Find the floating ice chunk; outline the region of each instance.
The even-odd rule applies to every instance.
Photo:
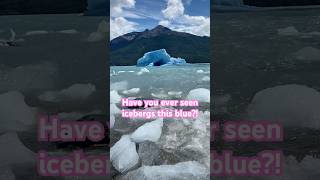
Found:
[[[198,70],[197,69],[197,73],[202,74],[204,73],[204,70],[200,70],[202,69]]]
[[[0,120],[1,124],[0,129],[0,133],[2,133],[10,131],[22,131],[28,129],[31,125],[35,123],[36,120],[35,113],[32,108],[31,108],[26,104],[24,100],[24,96],[19,92],[13,91],[14,92],[10,92],[3,94],[0,95]]]
[[[7,133],[0,136],[0,147],[1,145],[0,152],[0,161],[2,166],[8,166],[22,164],[34,163],[35,161],[35,154],[30,150],[23,145],[19,139],[16,133]]]
[[[64,30],[58,31],[58,33],[65,34],[75,34],[79,33],[77,30],[73,29],[67,29],[69,30]]]
[[[91,95],[96,91],[96,89],[95,85],[91,84],[75,84],[67,88],[62,90],[61,93],[62,95],[66,97],[70,97],[72,99],[85,99],[89,97]]]
[[[119,180],[185,180],[189,179],[196,180],[208,180],[210,179],[209,174],[209,169],[197,162],[193,161],[188,161],[190,162],[183,162],[173,165],[150,166],[143,166],[140,168],[136,170],[132,171],[128,173]]]
[[[179,98],[181,97],[183,92],[181,91],[170,91],[169,90],[168,95],[172,97]]]
[[[112,104],[116,104],[120,102],[122,97],[119,95],[117,91],[113,90],[111,91],[110,92],[110,103]]]
[[[116,104],[110,104],[110,114],[116,115],[114,114],[120,114],[121,112],[121,111],[117,106]]]
[[[110,90],[120,91],[123,90],[127,90],[128,88],[128,82],[126,81],[121,81],[119,82],[111,83],[110,88]]]
[[[159,50],[157,50],[145,53],[144,56],[137,61],[137,66],[156,66],[171,65],[186,64],[186,62],[184,59],[180,58],[174,58],[169,55],[164,48]]]
[[[293,54],[296,59],[306,61],[320,61],[320,50],[316,48],[312,47],[305,47],[301,49],[300,50]]]
[[[203,88],[199,88],[197,89],[191,90],[188,95],[187,98],[189,100],[197,100],[201,102],[205,102],[209,103],[210,101],[210,90]]]
[[[138,75],[142,75],[146,73],[147,73],[151,72],[146,68],[142,68],[137,74]]]
[[[131,135],[131,139],[133,142],[140,143],[146,141],[157,142],[161,136],[163,124],[163,120],[164,119],[160,118],[156,120],[151,122],[146,123],[140,127]]]
[[[52,88],[54,84],[54,79],[58,76],[57,71],[57,67],[53,64],[49,62],[42,62],[44,63],[36,64],[32,64],[24,66],[20,66],[10,69],[12,68],[2,68],[1,67],[0,72],[2,71],[1,75],[0,76],[0,91],[5,92],[3,91],[18,90],[23,92],[25,91],[45,89]],[[28,76],[25,75],[28,74]]]
[[[161,99],[165,99],[168,98],[168,94],[166,93],[164,93],[166,92],[162,90],[159,92],[155,93],[151,93],[151,96],[157,98]]]
[[[206,82],[210,81],[210,77],[208,76],[204,76],[201,80],[205,82]]]
[[[112,164],[115,168],[117,170],[122,173],[123,173],[129,170],[138,164],[139,160],[139,157],[136,151],[136,144],[133,142],[131,140],[129,135],[125,135],[121,137],[121,138],[115,145],[111,147],[110,152],[110,159],[112,163]]]
[[[298,30],[293,26],[288,26],[290,27],[282,28],[278,29],[278,35],[289,36],[295,36],[300,34]]]
[[[125,90],[121,92],[124,94],[129,95],[136,94],[140,92],[140,88],[133,88],[129,90]]]
[[[96,90],[96,89],[95,85],[91,84],[75,84],[73,85],[60,91],[48,91],[40,95],[39,98],[40,100],[48,102],[53,102],[57,103],[58,102],[62,102],[72,100],[84,100],[86,99],[93,94]]]
[[[115,123],[115,116],[114,115],[110,115],[110,128],[112,129],[114,127]]]
[[[281,123],[286,126],[316,128],[320,128],[320,93],[314,89],[301,85],[283,85],[270,88],[266,89],[259,92],[255,95],[251,103],[248,108],[249,119],[254,120],[268,120],[277,121]]]
[[[37,35],[42,35],[49,34],[49,32],[44,30],[34,30],[36,31],[32,31],[26,32],[27,37],[28,36]]]

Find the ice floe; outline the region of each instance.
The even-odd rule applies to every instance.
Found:
[[[75,84],[65,89],[63,89],[59,91],[49,91],[45,92],[38,97],[40,100],[48,102],[53,102],[55,103],[68,101],[73,100],[77,100],[75,101],[81,100],[85,100],[93,94],[96,90],[96,89],[95,85],[91,84]]]
[[[137,72],[137,76],[138,74],[139,76],[147,73],[151,73],[150,72],[147,68],[141,68],[139,72]]]
[[[199,89],[195,89],[191,90],[187,96],[187,99],[190,100],[197,100],[201,102],[205,102],[209,103],[210,101],[210,90],[203,88],[197,88]]]
[[[114,168],[116,168],[119,172],[123,173],[129,170],[135,166],[139,163],[139,157],[137,152],[136,151],[136,143],[132,142],[129,135],[125,135],[121,137],[121,139],[112,146],[110,150],[110,159]]]
[[[259,120],[276,121],[281,123],[286,126],[316,128],[320,128],[320,93],[316,90],[303,85],[289,84],[291,85],[286,85],[278,86],[262,90],[255,95],[251,103],[248,108],[248,115],[251,120]]]
[[[320,50],[316,48],[312,47],[305,47],[301,49],[292,55],[298,60],[307,61],[311,62],[309,61],[320,61]]]
[[[111,104],[115,104],[120,103],[122,97],[119,95],[117,91],[113,90],[111,91],[110,92],[110,102]]]
[[[140,92],[140,88],[133,88],[131,89],[122,91],[123,94],[128,95],[134,95],[139,93]]]
[[[161,136],[163,124],[163,119],[160,118],[156,120],[151,122],[146,123],[138,128],[131,136],[131,140],[134,142],[138,143],[146,141],[157,142]]]
[[[49,34],[49,32],[44,30],[33,30],[35,31],[30,31],[26,32],[26,36],[41,35]]]
[[[210,81],[210,77],[208,76],[204,76],[201,80],[205,82],[209,82]]]

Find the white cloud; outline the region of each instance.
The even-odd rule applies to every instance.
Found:
[[[200,16],[192,16],[185,14],[184,13],[184,7],[182,1],[183,0],[168,0],[166,9],[162,10],[163,15],[165,19],[160,21],[159,24],[170,28],[171,29],[178,31],[185,32],[200,36],[210,36],[210,17]]]
[[[123,16],[124,10],[126,8],[132,8],[134,7],[136,2],[134,1],[136,0],[110,0],[111,17],[119,17]]]
[[[167,3],[167,8],[163,10],[162,11],[163,14],[165,18],[170,19],[174,19],[183,15],[184,13],[184,6],[181,0],[168,0]]]
[[[110,19],[110,38],[111,40],[117,37],[130,32],[137,30],[137,26],[138,24],[134,22],[128,20],[127,17],[132,18],[144,18],[139,15],[133,12],[127,10],[135,7],[136,1],[134,0],[111,0],[110,3],[111,14]]]
[[[124,34],[137,30],[137,25],[139,24],[129,21],[126,19],[122,17],[118,17],[116,18],[111,18],[110,21],[110,39],[113,39]]]

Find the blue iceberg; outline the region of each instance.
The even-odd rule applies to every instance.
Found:
[[[167,53],[165,49],[159,49],[161,50],[157,50],[145,53],[144,56],[137,61],[137,66],[156,66],[173,65],[177,65],[186,64],[186,60],[181,58],[176,58],[172,57]]]

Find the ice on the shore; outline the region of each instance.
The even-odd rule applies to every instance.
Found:
[[[249,119],[254,120],[258,120],[277,121],[281,123],[286,126],[299,127],[320,128],[320,93],[316,90],[303,85],[298,85],[293,84],[287,85],[278,86],[266,89],[259,92],[255,95],[251,103],[248,108]]]
[[[187,96],[187,99],[190,100],[197,100],[201,102],[205,102],[210,103],[210,90],[203,88],[197,88],[199,89],[195,89],[191,90]]]
[[[156,143],[148,141],[144,141],[146,142],[139,143],[139,147],[138,151],[139,157],[143,166],[149,166],[156,165],[159,160],[159,158],[161,151],[157,145]]]
[[[298,60],[305,61],[320,61],[320,49],[319,49],[312,47],[305,47],[301,49],[292,55]]]
[[[122,97],[119,95],[117,91],[113,90],[111,91],[110,92],[110,102],[111,104],[115,104],[120,103]]]
[[[59,91],[48,91],[40,95],[39,98],[40,100],[48,102],[52,102],[56,103],[61,102],[73,100],[85,100],[90,96],[96,91],[96,89],[95,85],[91,84],[75,84],[65,89],[63,89]]]
[[[114,115],[110,115],[110,128],[112,129],[114,127],[115,123],[116,119],[115,121],[115,116]]]
[[[16,133],[7,133],[0,136],[0,161],[2,166],[9,166],[23,164],[33,164],[35,161],[35,153],[30,150],[23,145],[19,139],[19,138]]]
[[[114,114],[120,114],[121,112],[121,111],[116,104],[112,103],[110,105],[110,114],[116,115]]]
[[[209,174],[210,174],[209,169],[208,169],[199,163],[194,161],[190,161],[188,162],[183,162],[173,165],[148,166],[143,166],[140,168],[136,170],[132,171],[128,173],[124,176],[119,179],[121,180],[186,180],[190,179],[195,180],[208,180],[210,179]]]
[[[25,97],[21,93],[16,91],[12,91],[12,92],[5,93],[0,95],[0,122],[1,124],[0,129],[0,133],[2,133],[10,131],[22,131],[27,129],[33,124],[36,122],[36,119],[34,110],[25,103]]]
[[[123,173],[129,170],[138,164],[139,160],[139,157],[137,152],[136,151],[136,143],[132,142],[129,135],[123,135],[119,141],[114,144],[115,145],[111,147],[110,152],[110,159],[114,168],[120,172]]]
[[[157,50],[145,53],[144,56],[137,61],[137,66],[158,66],[169,65],[173,65],[186,64],[186,60],[181,58],[174,58],[169,55],[164,48],[159,50]]]
[[[130,95],[138,94],[140,92],[140,88],[133,88],[131,89],[122,91],[123,94]]]
[[[157,142],[161,136],[163,124],[163,119],[161,118],[158,119],[151,122],[146,123],[138,128],[131,136],[131,140],[134,142],[139,143],[146,141]]]

